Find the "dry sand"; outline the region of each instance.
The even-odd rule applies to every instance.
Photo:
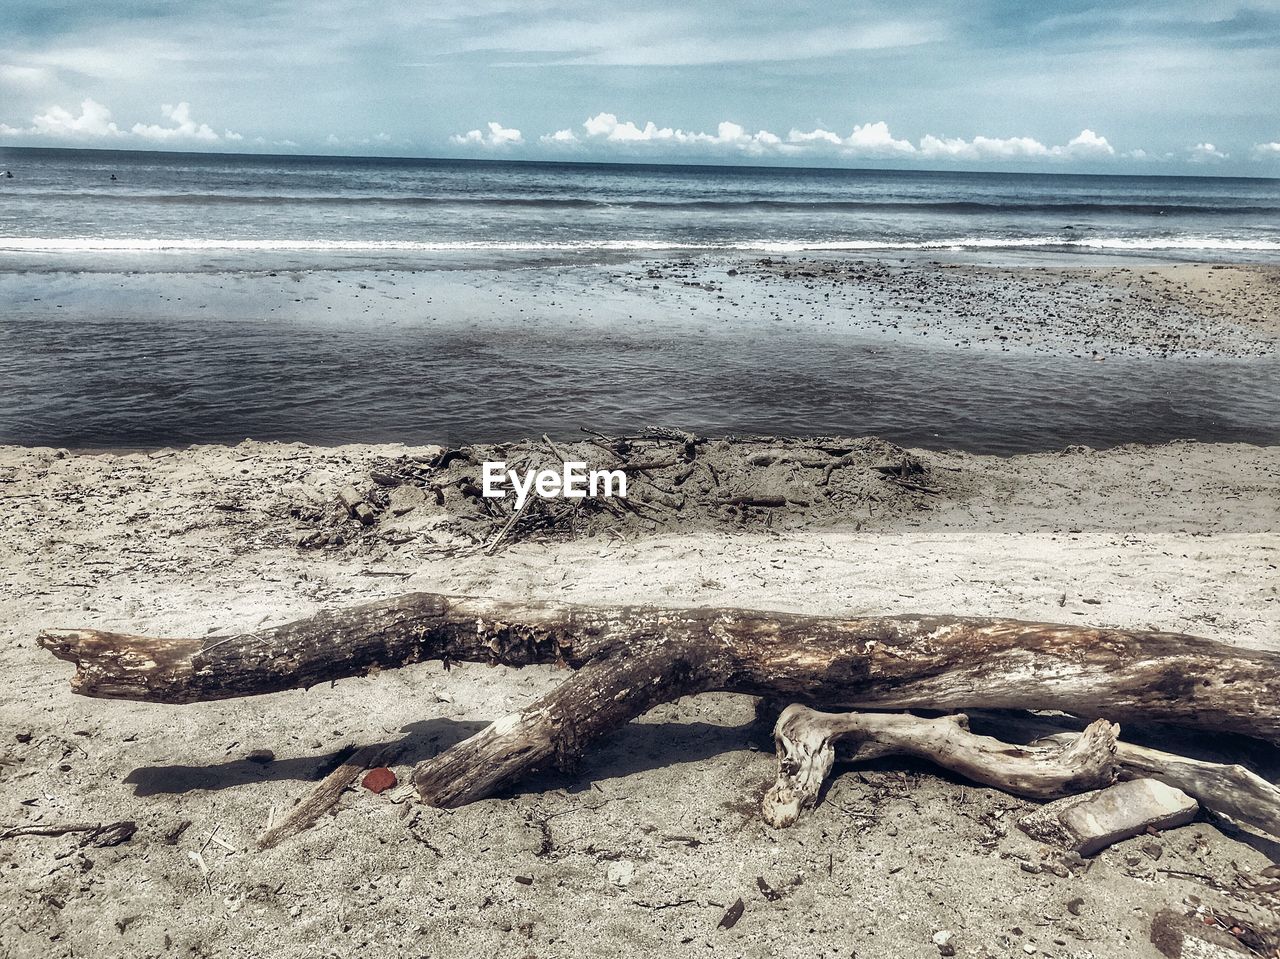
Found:
[[[1001,458],[916,451],[938,495],[894,486],[860,468],[833,474],[850,504],[845,518],[807,514],[812,506],[714,511],[684,528],[653,519],[580,526],[578,539],[525,539],[491,557],[464,547],[490,527],[423,500],[397,515],[391,497],[418,496],[377,482],[391,468],[413,477],[436,461],[440,448],[248,444],[117,456],[0,447],[0,804],[0,825],[137,820],[131,841],[99,849],[76,835],[0,839],[0,956],[591,956],[644,955],[934,957],[934,933],[951,930],[959,956],[1149,957],[1155,917],[1207,907],[1274,931],[1280,899],[1252,888],[1278,844],[1207,822],[1113,846],[1084,869],[1025,837],[1011,824],[1032,803],[958,781],[922,764],[885,764],[842,772],[819,809],[786,832],[763,826],[755,807],[775,765],[748,698],[707,694],[661,708],[598,745],[575,775],[543,775],[516,794],[444,812],[354,790],[315,829],[263,853],[252,838],[308,789],[348,744],[401,741],[398,772],[539,695],[561,678],[553,671],[421,665],[310,691],[183,707],[92,701],[68,693],[69,670],[32,643],[40,627],[87,625],[155,634],[215,635],[279,623],[320,609],[417,589],[499,596],[746,606],[844,614],[937,611],[1176,630],[1280,650],[1277,507],[1280,502],[1280,449],[1183,443]],[[372,527],[333,514],[332,503],[346,485],[387,503]],[[1275,752],[1256,747],[1245,757],[1276,778]],[[794,482],[767,464],[771,483],[812,482],[814,467],[798,467]],[[730,930],[717,925],[739,897],[746,909]],[[894,459],[899,451],[871,444],[867,457]]]

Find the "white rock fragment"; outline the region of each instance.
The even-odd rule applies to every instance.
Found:
[[[630,885],[634,878],[635,866],[630,860],[619,860],[610,863],[607,870],[607,877],[609,882],[619,887],[625,887]]]
[[[1196,818],[1198,803],[1180,790],[1153,779],[1137,779],[1047,804],[1020,819],[1017,825],[1032,838],[1089,856],[1097,853],[1113,844],[1143,833],[1149,828],[1168,829],[1186,824]]]
[[[364,497],[353,487],[348,485],[342,487],[338,492],[338,500],[345,506],[349,513],[353,514],[357,506],[363,503]]]
[[[933,934],[932,941],[938,949],[941,956],[946,957],[950,957],[956,955],[956,948],[954,944],[954,934],[948,930],[941,930]]]

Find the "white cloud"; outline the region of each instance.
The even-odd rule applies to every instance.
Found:
[[[154,141],[186,140],[210,142],[219,140],[220,136],[205,123],[196,123],[190,114],[190,104],[184,101],[174,105],[164,104],[161,108],[162,115],[172,122],[172,126],[134,124],[130,131],[137,136]]]
[[[880,121],[853,127],[853,131],[845,141],[845,145],[854,151],[888,154],[914,152],[909,140],[896,139],[890,134],[887,123]]]
[[[464,134],[456,134],[450,137],[450,141],[456,145],[499,149],[524,143],[521,132],[517,129],[503,127],[497,122],[487,123],[488,134],[478,129],[474,129]]]
[[[501,66],[536,64],[648,67],[805,60],[846,55],[855,51],[909,47],[939,40],[948,33],[944,25],[926,18],[873,20],[867,10],[855,17],[837,15],[827,24],[811,17],[797,18],[787,24],[771,24],[767,31],[735,29],[731,19],[687,5],[682,9],[647,9],[643,2],[602,16],[597,5],[587,3],[569,4],[529,4],[544,7],[548,14],[530,22],[524,17],[504,18],[511,26],[469,37],[454,49],[465,52],[508,53],[511,59],[497,62]]]
[[[1216,148],[1212,143],[1206,142],[1202,142],[1197,144],[1189,149],[1190,157],[1190,162],[1213,162],[1227,158],[1228,154]]]
[[[37,45],[20,50],[10,47],[7,53],[15,59],[21,59],[23,66],[46,70],[52,78],[88,78],[95,82],[127,80],[138,80],[144,77],[157,78],[157,66],[182,62],[191,58],[191,51],[179,42],[148,37],[132,31],[126,36],[117,37],[118,42],[110,42],[105,36],[85,34],[79,37],[86,42],[75,42],[76,37],[67,37],[71,42],[64,46],[55,41],[48,46]]]
[[[906,156],[916,153],[916,148],[909,140],[893,138],[885,121],[855,125],[849,136],[843,138],[833,132],[821,129],[806,132],[792,129],[787,138],[787,144],[811,147],[824,146],[838,148],[841,153],[853,156],[878,157]]]
[[[632,120],[620,124],[616,115],[609,113],[600,113],[584,122],[583,126],[587,136],[615,141],[650,140],[660,138],[668,138],[674,135],[675,131],[669,128],[660,131],[650,120],[642,132]]]
[[[224,140],[233,142],[243,140],[243,136],[227,129],[221,136],[204,123],[197,124],[191,117],[189,104],[183,102],[176,106],[164,105],[160,110],[171,122],[171,126],[135,124],[128,130],[122,130],[113,119],[109,108],[89,97],[81,102],[79,114],[56,105],[33,117],[29,126],[16,127],[0,123],[0,135],[75,141],[111,140],[135,138],[160,142],[173,140],[210,143]]]
[[[1253,148],[1254,154],[1259,157],[1265,157],[1280,156],[1280,141],[1263,143],[1256,144]]]
[[[781,138],[768,131],[749,132],[741,125],[731,121],[723,121],[718,124],[715,133],[691,131],[669,127],[659,127],[650,120],[641,127],[633,121],[621,121],[615,114],[602,112],[584,121],[581,138],[571,130],[560,130],[553,134],[541,138],[542,142],[555,145],[572,145],[584,142],[595,142],[634,147],[644,147],[654,144],[735,150],[757,155],[776,150],[782,146]]]
[[[1084,129],[1078,135],[1068,142],[1064,152],[1072,156],[1114,156],[1116,152],[1106,138],[1089,129]]]
[[[1115,156],[1116,152],[1107,139],[1086,128],[1064,145],[1048,146],[1032,137],[1011,137],[1007,138],[976,136],[971,140],[959,138],[941,138],[930,134],[920,140],[920,155],[927,158],[971,160],[984,160],[1073,159],[1095,159]]]
[[[544,134],[539,138],[541,143],[556,145],[576,145],[579,141],[575,133],[570,129],[562,129],[550,134]]]
[[[289,139],[277,140],[271,141],[261,136],[257,136],[252,139],[251,143],[258,146],[268,146],[288,149],[292,150],[299,147],[298,143]]]
[[[793,129],[788,136],[788,142],[795,144],[816,143],[824,143],[839,147],[843,142],[842,138],[836,133],[822,129],[816,129],[809,132],[805,132]]]
[[[34,116],[29,127],[14,127],[0,123],[0,135],[15,136],[48,137],[57,139],[78,140],[121,137],[122,133],[111,117],[111,112],[106,106],[87,97],[82,103],[78,115],[60,106],[50,107],[47,112]]]
[[[51,81],[52,75],[50,71],[41,67],[25,66],[9,64],[0,64],[0,85],[17,88],[30,89],[38,88],[47,84]]]
[[[355,149],[369,149],[390,144],[393,139],[389,133],[380,132],[372,136],[355,137],[355,136],[346,137],[333,133],[329,133],[324,141],[325,146],[334,149],[350,150]]]
[[[994,159],[1015,159],[1044,158],[1052,155],[1051,150],[1042,143],[1029,137],[992,138],[979,135],[970,140],[959,138],[940,138],[931,134],[924,136],[920,142],[921,155],[928,157],[975,160]]]
[[[602,112],[584,122],[583,127],[586,137],[615,143],[666,142],[688,143],[695,142],[709,142],[712,138],[710,134],[690,133],[669,127],[659,127],[651,121],[647,121],[642,129],[633,121],[620,121],[616,115]]]
[[[579,132],[566,128],[540,137],[539,143],[552,147],[578,147],[595,143],[634,152],[652,145],[664,145],[688,152],[692,149],[776,156],[831,155],[853,158],[1012,161],[1034,159],[1102,159],[1116,156],[1116,150],[1104,137],[1087,128],[1063,145],[1048,146],[1030,137],[995,138],[979,136],[971,140],[924,135],[916,145],[907,139],[895,137],[884,120],[856,125],[847,136],[821,128],[806,131],[793,128],[784,138],[765,130],[749,133],[741,124],[723,120],[713,133],[661,126],[650,120],[642,125],[605,111],[585,120]],[[472,131],[470,142],[480,143],[484,139],[479,131]]]
[[[928,134],[920,141],[922,154],[931,157],[944,157],[950,159],[981,159],[985,154],[1000,153],[1009,156],[1017,147],[1024,151],[1029,148],[1039,148],[1040,153],[1047,152],[1044,147],[1036,141],[1022,138],[1014,138],[1006,141],[994,140],[980,136],[971,141],[960,138],[947,138]]]

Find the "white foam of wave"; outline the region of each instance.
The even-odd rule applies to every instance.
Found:
[[[931,241],[909,242],[852,241],[786,242],[763,244],[758,248],[782,252],[861,250],[949,250],[1030,248],[1045,247],[1083,249],[1156,251],[1165,250],[1207,250],[1253,252],[1266,251],[1280,251],[1280,240],[1226,238],[1189,236],[1190,237],[1065,239],[1050,237],[1001,238],[975,237]]]
[[[94,252],[109,253],[192,252],[451,252],[459,251],[528,252],[566,252],[596,250],[729,249],[742,248],[739,244],[703,244],[672,241],[622,240],[591,242],[383,241],[374,240],[238,239],[119,239],[0,237],[0,250],[19,252],[62,253]]]
[[[339,253],[432,253],[477,252],[507,253],[636,252],[674,250],[733,251],[772,253],[797,253],[819,251],[932,250],[1001,249],[1048,247],[1078,249],[1141,251],[1185,250],[1257,252],[1280,251],[1280,240],[1253,238],[1228,238],[1194,235],[1176,237],[1104,238],[1014,237],[966,237],[929,241],[852,240],[827,241],[784,241],[746,240],[729,243],[699,243],[659,240],[615,240],[565,242],[409,241],[270,239],[230,239],[76,238],[0,237],[0,251],[26,253],[324,252]]]

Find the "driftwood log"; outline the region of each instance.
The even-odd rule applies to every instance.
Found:
[[[928,718],[905,714],[823,712],[794,704],[783,711],[774,729],[779,776],[762,801],[763,818],[778,829],[793,824],[803,811],[816,805],[835,761],[866,761],[892,755],[911,755],[1003,791],[1032,798],[1051,799],[1100,788],[1119,778],[1155,778],[1186,793],[1207,809],[1280,838],[1280,789],[1241,765],[1206,762],[1118,740],[1121,729],[1105,720],[1096,720],[1081,732],[1057,732],[1021,746],[970,732],[968,718],[962,714]]]
[[[1052,709],[1091,719],[1159,721],[1280,741],[1280,656],[1175,633],[1105,629],[971,617],[909,615],[850,619],[723,608],[687,609],[506,601],[417,593],[315,616],[270,629],[219,639],[161,639],[92,630],[57,630],[41,633],[39,644],[78,667],[71,688],[82,695],[168,703],[187,703],[275,692],[429,660],[507,665],[554,664],[577,671],[550,694],[417,767],[413,779],[425,802],[454,807],[492,795],[537,766],[570,764],[599,736],[662,703],[705,690],[745,693],[829,709]]]
[[[1116,757],[1122,778],[1153,778],[1179,789],[1198,801],[1207,809],[1280,838],[1280,788],[1241,765],[1217,763],[1194,759],[1134,744],[1117,742]],[[1044,745],[1050,742],[1065,743],[1078,734],[1062,733],[1039,742]]]
[[[970,732],[967,717],[962,714],[925,718],[908,714],[826,713],[795,704],[783,711],[774,730],[779,767],[778,780],[761,802],[764,819],[776,828],[792,825],[804,809],[814,806],[835,761],[839,744],[851,748],[850,760],[866,760],[896,753],[924,758],[975,781],[1026,797],[1050,799],[1105,787],[1115,781],[1118,728],[1105,720],[1095,720],[1085,731],[1066,742],[1021,747]]]

